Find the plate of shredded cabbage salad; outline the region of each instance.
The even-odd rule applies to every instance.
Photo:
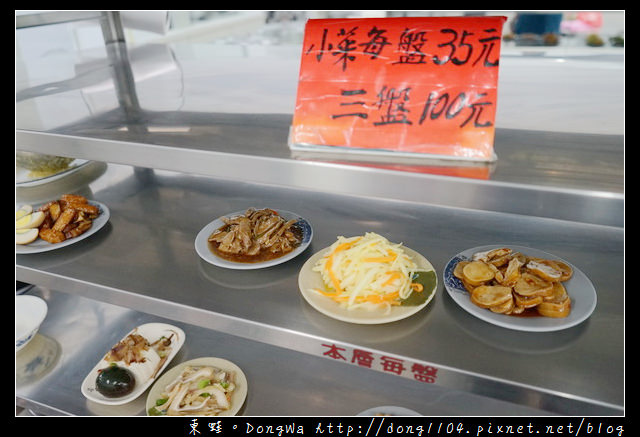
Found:
[[[363,235],[351,237],[339,236],[331,246],[319,251],[307,260],[299,274],[299,286],[301,293],[307,302],[318,311],[330,317],[347,322],[363,324],[379,324],[401,320],[414,314],[426,307],[434,297],[437,285],[437,278],[434,268],[424,256],[400,243],[393,243],[383,236],[373,232],[368,232]]]

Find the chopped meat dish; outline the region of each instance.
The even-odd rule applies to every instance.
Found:
[[[217,252],[229,259],[248,261],[253,257],[263,259],[268,259],[281,256],[289,252],[299,245],[301,240],[301,231],[296,225],[298,219],[286,220],[275,211],[267,208],[263,209],[249,208],[244,215],[222,218],[225,224],[211,234],[208,240],[210,244],[214,245]]]
[[[114,346],[112,348],[104,359],[111,361],[122,361],[126,364],[129,365],[136,362],[140,363],[145,362],[146,358],[144,357],[143,352],[149,349],[148,341],[142,336],[138,334],[131,334]]]

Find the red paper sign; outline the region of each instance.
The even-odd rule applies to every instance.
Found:
[[[307,21],[302,52],[297,98],[290,139],[292,145],[330,146],[415,153],[479,160],[492,160],[501,36],[505,17],[408,17],[349,19],[320,19]]]

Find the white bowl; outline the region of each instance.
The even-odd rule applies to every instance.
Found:
[[[42,299],[38,297],[29,295],[21,295],[15,297],[15,323],[16,345],[16,352],[23,348],[34,337],[47,314],[48,308],[47,303]]]

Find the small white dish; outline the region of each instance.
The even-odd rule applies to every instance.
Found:
[[[325,289],[321,274],[312,270],[314,266],[331,247],[328,247],[319,251],[307,260],[300,271],[298,282],[300,291],[305,300],[318,311],[332,318],[346,322],[360,324],[380,324],[392,322],[407,318],[425,308],[435,296],[437,288],[437,277],[430,295],[423,304],[412,306],[396,306],[387,311],[386,309],[375,310],[359,309],[346,309],[331,299],[316,292],[312,289]],[[417,252],[407,247],[402,248],[418,266],[418,270],[429,271],[434,271],[433,267],[427,259]]]
[[[52,182],[67,176],[78,171],[84,166],[90,162],[90,161],[82,159],[75,159],[70,163],[68,167],[50,175],[46,176],[32,176],[31,171],[16,164],[16,171],[15,176],[16,182],[16,186],[23,187],[29,187],[36,186]]]
[[[15,297],[15,324],[16,346],[16,352],[20,350],[31,341],[38,331],[48,312],[48,305],[42,298],[30,295],[20,295]]]
[[[127,395],[121,397],[113,398],[107,397],[101,394],[96,388],[96,379],[100,370],[106,368],[110,364],[105,361],[103,356],[85,378],[81,386],[81,391],[86,398],[98,403],[108,405],[120,405],[133,401],[143,393],[159,376],[169,364],[183,345],[185,340],[185,334],[183,330],[175,326],[162,323],[149,323],[138,326],[128,333],[123,339],[133,333],[137,333],[147,339],[150,344],[163,337],[172,336],[172,348],[166,359],[150,378],[144,381],[137,380],[133,391]],[[106,349],[104,356],[109,352]]]
[[[311,226],[307,220],[292,212],[281,210],[274,210],[286,220],[298,219],[297,226],[302,230],[302,240],[299,246],[290,252],[280,257],[261,262],[235,262],[224,259],[216,255],[210,250],[208,240],[209,236],[216,230],[225,225],[222,217],[232,217],[244,215],[246,210],[228,214],[213,221],[206,225],[197,235],[195,241],[195,249],[199,256],[205,261],[211,264],[228,269],[247,270],[266,268],[283,263],[301,254],[309,245],[313,237],[313,231]]]
[[[413,410],[408,409],[403,407],[393,406],[380,406],[368,409],[357,414],[357,416],[420,416],[422,415]]]
[[[79,236],[77,237],[68,239],[59,243],[53,244],[39,238],[27,245],[22,245],[16,244],[16,254],[28,254],[45,252],[55,250],[76,243],[89,237],[97,232],[106,225],[110,217],[110,212],[107,206],[97,201],[89,200],[88,203],[99,207],[100,211],[100,215],[95,219],[93,221],[91,228]]]
[[[156,406],[156,401],[161,398],[161,395],[167,385],[180,375],[186,366],[209,366],[234,373],[234,379],[235,389],[232,394],[231,399],[231,408],[218,415],[221,416],[235,416],[244,404],[248,390],[248,381],[242,369],[232,362],[221,358],[211,357],[202,357],[183,362],[169,370],[157,380],[147,396],[146,409],[148,415],[151,408]]]
[[[597,297],[595,288],[586,275],[576,267],[556,256],[537,249],[508,244],[480,246],[468,249],[454,256],[447,264],[443,272],[444,285],[448,293],[458,305],[471,314],[480,319],[497,326],[515,330],[534,332],[546,332],[562,330],[580,324],[590,316],[596,307]],[[495,313],[487,309],[481,308],[471,302],[467,291],[460,280],[453,275],[453,271],[458,262],[472,258],[475,253],[483,252],[502,247],[509,247],[515,252],[519,252],[527,256],[563,261],[572,267],[573,271],[572,277],[563,283],[571,299],[571,312],[566,318],[538,317],[521,317]]]

